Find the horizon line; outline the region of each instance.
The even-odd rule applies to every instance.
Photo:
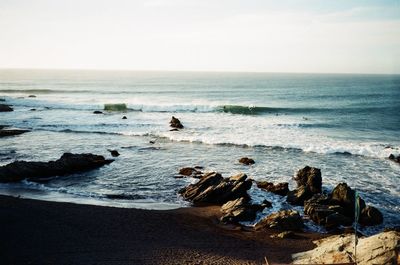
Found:
[[[0,67],[0,71],[9,70],[26,70],[49,71],[84,71],[93,72],[97,71],[110,72],[156,72],[195,73],[233,73],[256,74],[316,74],[339,75],[400,75],[400,73],[381,73],[359,72],[307,72],[295,71],[291,72],[277,71],[255,71],[233,70],[173,70],[151,69],[115,69],[93,68],[60,68],[22,67]]]

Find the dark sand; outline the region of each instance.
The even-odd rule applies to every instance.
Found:
[[[312,240],[322,236],[317,234],[301,233],[298,239],[272,239],[268,237],[275,231],[252,232],[218,224],[219,207],[182,208],[175,210],[160,211],[106,207],[42,201],[0,196],[0,264],[29,264],[33,265],[52,264],[122,264],[265,264],[264,256],[268,257],[269,263],[287,263],[291,261],[290,254],[313,248]]]

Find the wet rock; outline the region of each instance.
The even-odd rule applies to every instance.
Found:
[[[383,221],[383,216],[381,212],[376,208],[371,206],[366,206],[361,212],[359,220],[359,222],[361,225],[368,226],[378,225],[382,223]]]
[[[102,156],[91,154],[80,154],[64,153],[61,158],[55,161],[45,162],[36,162],[16,161],[7,165],[0,167],[0,182],[17,182],[26,179],[33,181],[42,181],[55,176],[62,176],[95,169],[115,161],[106,159]]]
[[[13,111],[13,108],[11,106],[4,104],[0,104],[0,112],[9,112]]]
[[[286,231],[276,234],[274,234],[269,237],[273,238],[279,238],[284,239],[291,238],[295,238],[295,233],[292,231]]]
[[[123,116],[122,119],[127,119],[127,117],[125,116]]]
[[[396,158],[396,156],[392,154],[390,154],[388,158],[390,159],[388,160],[391,160],[395,162],[400,163],[400,156],[399,154]]]
[[[292,191],[287,192],[287,196],[286,201],[293,205],[296,205],[303,206],[305,201],[312,197],[313,194],[311,192],[308,187],[304,186],[302,186]]]
[[[245,165],[250,165],[255,164],[255,161],[252,159],[247,157],[243,157],[239,159],[239,163],[241,163]]]
[[[28,132],[30,132],[30,130],[20,129],[4,129],[0,128],[0,137],[5,137],[18,135]]]
[[[314,241],[317,247],[309,251],[298,253],[292,255],[293,264],[327,264],[350,263],[355,261],[354,254],[354,234],[347,234],[345,235],[336,235]],[[400,248],[400,233],[392,231],[390,232],[384,232],[370,237],[360,238],[357,247],[357,265],[383,264],[389,265],[394,264],[398,264],[398,252]]]
[[[304,225],[301,217],[297,211],[291,210],[283,210],[278,212],[270,214],[255,225],[255,229],[258,230],[268,228],[272,228],[280,230],[286,230],[297,231],[302,229]]]
[[[5,102],[6,100],[4,98],[0,98],[0,102]]]
[[[287,202],[288,202],[294,205],[303,205],[305,201],[311,198],[315,194],[321,193],[322,185],[322,179],[320,169],[312,167],[307,166],[301,169],[296,173],[295,180],[297,182],[298,188],[292,191],[289,191],[287,195]]]
[[[103,112],[101,111],[95,110],[97,111],[93,111],[93,114],[103,114]]]
[[[265,208],[271,208],[272,207],[272,203],[269,201],[265,199],[265,201],[264,199],[261,205]]]
[[[29,95],[28,98],[36,98],[36,95]]]
[[[171,129],[168,131],[180,131],[178,129],[174,128],[175,129]]]
[[[298,187],[303,186],[304,186],[308,187],[311,193],[314,194],[321,193],[322,183],[321,171],[317,168],[307,166],[302,169],[299,170],[294,178],[297,183]]]
[[[253,221],[256,217],[257,212],[261,211],[265,208],[261,205],[253,204],[248,203],[248,198],[242,197],[231,201],[229,201],[221,206],[221,211],[223,215],[220,220],[225,223],[236,223],[242,221]]]
[[[109,151],[113,157],[117,157],[121,154],[116,150],[112,150],[108,149],[107,151]]]
[[[248,198],[247,190],[251,189],[252,181],[244,179],[245,180],[232,180],[229,178],[223,178],[219,173],[211,172],[206,174],[196,183],[188,186],[180,190],[179,192],[185,200],[191,201],[195,204],[223,204],[231,200],[239,198],[244,197]]]
[[[345,183],[339,183],[334,189],[331,194],[331,196],[332,204],[336,204],[342,206],[345,210],[344,214],[354,220],[355,204],[355,192]],[[359,199],[360,210],[362,213],[362,211],[365,207],[366,206],[364,201],[360,197]]]
[[[262,189],[264,189],[275,194],[281,195],[282,196],[286,196],[289,191],[288,184],[287,182],[280,183],[276,184],[274,184],[271,182],[264,181],[260,181],[255,183],[258,185],[256,186]]]
[[[188,176],[196,178],[201,178],[202,176],[202,172],[197,170],[197,169],[190,167],[184,167],[179,170],[179,174],[184,176]]]
[[[173,128],[180,129],[184,128],[184,127],[181,123],[179,119],[178,119],[173,116],[172,117],[170,122],[170,126]]]
[[[30,111],[37,111],[35,110],[37,109],[34,108],[30,109]]]

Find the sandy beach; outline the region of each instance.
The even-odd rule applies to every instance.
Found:
[[[0,196],[0,225],[1,229],[0,258],[3,264],[133,264],[265,264],[264,256],[272,263],[284,264],[291,261],[290,254],[314,248],[311,240],[322,236],[316,234],[298,233],[298,239],[270,239],[273,230],[259,232],[245,231],[243,229],[220,225],[217,219],[220,215],[218,207],[198,207],[159,211],[95,206],[43,201]]]

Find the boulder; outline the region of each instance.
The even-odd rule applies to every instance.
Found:
[[[255,161],[252,159],[247,157],[243,157],[239,159],[239,163],[241,163],[245,165],[250,165],[255,164]]]
[[[298,188],[292,191],[289,191],[287,195],[287,202],[294,205],[303,205],[305,201],[311,198],[315,194],[321,193],[322,185],[322,180],[321,173],[320,169],[312,167],[307,166],[301,169],[296,173],[295,180],[297,182]]]
[[[255,183],[258,185],[256,186],[262,189],[264,189],[275,194],[281,195],[282,196],[286,196],[289,191],[288,184],[287,182],[280,183],[276,184],[274,184],[271,182],[264,181],[260,181]]]
[[[181,123],[179,119],[178,119],[173,116],[172,117],[170,123],[170,125],[171,127],[176,129],[180,129],[184,128],[184,127]]]
[[[0,128],[0,138],[3,137],[19,135],[30,131],[31,130],[19,129],[4,129]]]
[[[223,215],[220,220],[225,223],[236,223],[242,221],[253,221],[256,217],[257,212],[261,211],[265,208],[262,205],[250,204],[247,197],[242,197],[237,199],[229,201],[221,206],[221,211]]]
[[[13,108],[8,105],[4,104],[0,104],[0,112],[9,112],[13,111]]]
[[[312,197],[313,194],[312,193],[307,186],[300,186],[300,187],[294,190],[288,192],[287,195],[286,201],[293,205],[296,205],[303,206],[305,201]]]
[[[342,206],[345,210],[344,214],[354,220],[355,204],[355,191],[350,188],[346,183],[339,183],[333,190],[331,194],[331,198],[332,204],[336,204]],[[359,199],[360,211],[362,211],[365,207],[365,202],[360,197]]]
[[[192,167],[184,167],[179,170],[179,174],[185,176],[187,176],[197,178],[201,178],[202,176],[202,172]]]
[[[322,183],[321,171],[317,168],[307,166],[302,169],[299,170],[294,178],[297,183],[298,187],[303,186],[304,186],[308,187],[312,194],[314,194],[321,193]]]
[[[368,226],[378,225],[382,223],[383,221],[383,216],[381,212],[376,208],[371,206],[366,206],[361,212],[359,220],[359,222],[361,225]]]
[[[389,232],[383,232],[372,236],[359,239],[356,249],[356,260],[354,256],[354,234],[336,235],[314,241],[317,246],[312,250],[304,252],[292,254],[293,264],[333,264],[357,262],[358,265],[383,264],[388,265],[399,264],[400,236],[400,232],[391,231]]]
[[[39,182],[44,181],[50,177],[67,175],[90,170],[94,169],[113,162],[115,160],[107,160],[102,156],[91,154],[80,154],[64,153],[61,158],[55,161],[45,162],[35,162],[17,161],[0,167],[0,182],[17,182],[26,179]]]
[[[280,230],[286,230],[297,231],[302,229],[304,225],[302,219],[300,215],[297,211],[291,210],[284,210],[274,213],[273,213],[265,217],[255,225],[255,229],[258,230],[268,228],[272,228]]]
[[[185,200],[191,201],[195,204],[223,204],[231,200],[237,199],[242,197],[249,198],[247,191],[251,188],[252,182],[251,180],[246,180],[247,176],[243,179],[239,180],[232,180],[229,178],[224,178],[218,173],[214,172],[210,172],[202,176],[199,182],[190,185],[180,190],[179,192]]]

